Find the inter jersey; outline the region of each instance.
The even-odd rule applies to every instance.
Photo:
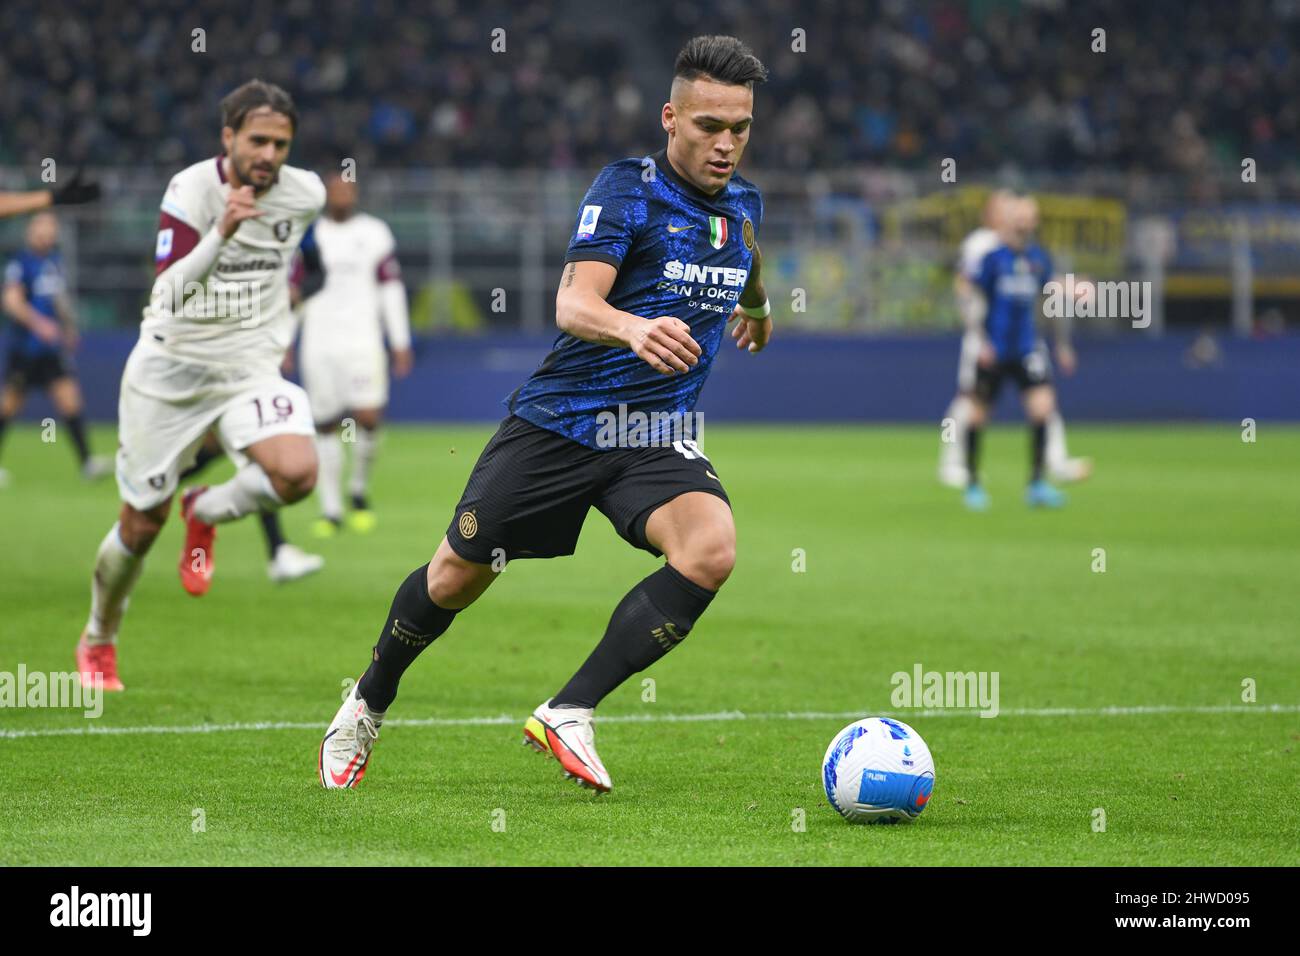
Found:
[[[1001,361],[1019,359],[1033,351],[1039,338],[1036,322],[1042,292],[1052,273],[1051,261],[1047,253],[1038,245],[1031,244],[1021,251],[1002,244],[985,256],[973,281],[982,289],[987,301],[985,324],[986,334]]]
[[[612,265],[619,271],[606,300],[612,307],[648,319],[671,315],[686,323],[703,353],[690,371],[669,376],[657,372],[628,348],[592,343],[561,332],[549,353],[527,381],[505,401],[514,415],[596,449],[601,412],[630,413],[685,415],[694,408],[724,336],[727,323],[751,271],[755,240],[762,221],[763,205],[758,188],[734,174],[727,186],[711,197],[678,176],[662,150],[654,156],[622,160],[605,167],[585,194],[564,262],[597,261]]]
[[[27,302],[34,310],[51,319],[58,320],[56,300],[64,291],[65,283],[60,255],[55,251],[41,256],[24,249],[5,266],[4,284],[21,284]],[[24,326],[11,319],[10,336],[10,348],[25,356],[32,357],[58,353],[63,343],[46,343]]]

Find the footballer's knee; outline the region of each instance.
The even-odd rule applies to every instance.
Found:
[[[469,606],[485,591],[497,575],[492,566],[469,561],[456,554],[444,537],[428,566],[427,581],[429,598],[436,605],[447,610],[459,610]]]
[[[736,560],[736,544],[734,530],[719,529],[693,536],[679,552],[669,557],[669,562],[679,572],[693,582],[711,591],[718,591],[733,571]]]
[[[308,496],[314,488],[317,477],[317,464],[314,456],[309,458],[295,459],[279,463],[274,469],[267,472],[277,496],[286,504],[292,504]]]
[[[171,506],[170,496],[165,502],[150,509],[142,511],[124,503],[119,514],[119,536],[128,550],[139,556],[148,552],[164,526]]]

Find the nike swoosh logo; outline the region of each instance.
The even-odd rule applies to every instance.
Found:
[[[357,762],[362,755],[357,753],[347,766],[342,774],[338,774],[331,769],[330,774],[335,784],[339,786],[345,786]]]
[[[717,476],[707,469],[706,470],[706,475],[711,478],[715,480],[720,480]]]
[[[695,228],[697,224],[692,224],[684,226],[675,226],[670,224],[666,227],[670,233],[675,233]]]

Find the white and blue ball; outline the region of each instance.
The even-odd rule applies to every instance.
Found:
[[[823,780],[828,801],[845,819],[855,823],[911,822],[917,818],[928,804],[935,780],[934,762],[928,747],[912,727],[891,718],[871,717],[850,724],[832,739],[823,761]]]

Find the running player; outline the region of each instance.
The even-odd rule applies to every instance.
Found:
[[[141,571],[144,557],[166,521],[179,477],[213,427],[239,470],[224,484],[186,490],[180,510],[187,530],[178,569],[186,591],[201,596],[211,584],[215,524],[303,499],[312,489],[317,474],[312,421],[306,393],[281,377],[279,366],[292,334],[287,272],[294,251],[324,204],[324,185],[316,174],[285,164],[297,124],[297,109],[284,89],[253,79],[222,100],[222,155],[198,163],[173,176],[163,197],[156,251],[157,277],[137,342],[123,372],[119,405],[118,486],[123,503],[119,519],[100,545],[93,572],[91,613],[78,647],[78,668],[84,683],[102,678],[104,689],[119,689],[115,641],[128,596]]]
[[[985,255],[972,282],[988,302],[979,350],[972,407],[966,435],[968,483],[964,496],[966,506],[979,512],[988,508],[990,499],[978,480],[979,448],[983,426],[1006,378],[1012,378],[1020,389],[1025,411],[1031,427],[1031,472],[1025,500],[1032,506],[1061,507],[1066,497],[1045,479],[1046,423],[1056,409],[1055,392],[1051,380],[1051,362],[1035,321],[1041,312],[1043,287],[1053,275],[1049,256],[1032,238],[1037,224],[1037,203],[1030,198],[1012,200],[1002,235],[1003,243]],[[1074,355],[1058,329],[1057,346],[1058,360],[1073,369]]]
[[[991,194],[985,205],[982,225],[967,236],[960,246],[957,271],[954,277],[954,294],[964,329],[959,362],[957,391],[945,415],[954,424],[941,443],[939,481],[949,487],[964,489],[970,482],[966,467],[966,430],[971,416],[977,367],[987,303],[983,293],[973,284],[984,257],[1001,243],[1000,233],[1005,227],[1007,216],[1017,198],[1012,190],[1000,189]],[[1085,479],[1091,474],[1092,462],[1087,458],[1071,458],[1068,453],[1063,419],[1058,409],[1049,416],[1047,424],[1046,464],[1048,475],[1056,481],[1071,482]],[[1072,369],[1063,364],[1062,371],[1069,375]]]
[[[676,60],[670,100],[660,111],[668,146],[652,157],[621,160],[604,168],[585,196],[567,252],[556,300],[557,337],[553,350],[507,401],[509,414],[481,454],[435,555],[400,584],[364,674],[336,714],[318,750],[319,781],[327,788],[356,786],[366,770],[375,738],[405,670],[495,579],[500,559],[572,555],[588,509],[597,507],[627,542],[667,561],[618,602],[602,639],[576,673],[526,720],[524,741],[559,760],[566,775],[600,792],[611,790],[611,780],[594,748],[593,708],[632,675],[650,666],[687,637],[733,569],[736,541],[732,513],[716,467],[687,434],[690,415],[732,318],[737,347],[758,353],[771,336],[770,308],[760,277],[758,232],[764,208],[758,189],[735,174],[751,134],[754,83],[766,79],[766,69],[744,44],[729,36],[702,36],[688,42]],[[639,414],[659,426],[624,432],[612,422],[634,422]]]
[[[26,226],[26,247],[5,268],[2,302],[4,311],[12,321],[5,382],[0,393],[0,440],[10,419],[19,412],[29,388],[46,389],[70,436],[84,477],[93,480],[109,474],[108,462],[90,453],[82,415],[83,401],[72,358],[78,339],[75,317],[68,297],[61,257],[57,249],[59,224],[54,214],[43,212],[33,216]],[[4,483],[8,474],[0,468],[0,484]]]
[[[339,429],[345,415],[351,415],[355,424],[348,524],[354,530],[367,533],[376,522],[368,500],[368,483],[378,448],[379,426],[389,396],[384,341],[386,335],[395,377],[404,378],[412,368],[407,301],[390,228],[378,218],[357,210],[357,186],[336,174],[327,180],[326,211],[304,240],[303,261],[307,270],[323,270],[323,287],[304,301],[300,350],[300,369],[316,420],[319,477],[316,488],[322,513],[315,526],[317,536],[332,537],[343,523],[342,478],[344,451]]]

